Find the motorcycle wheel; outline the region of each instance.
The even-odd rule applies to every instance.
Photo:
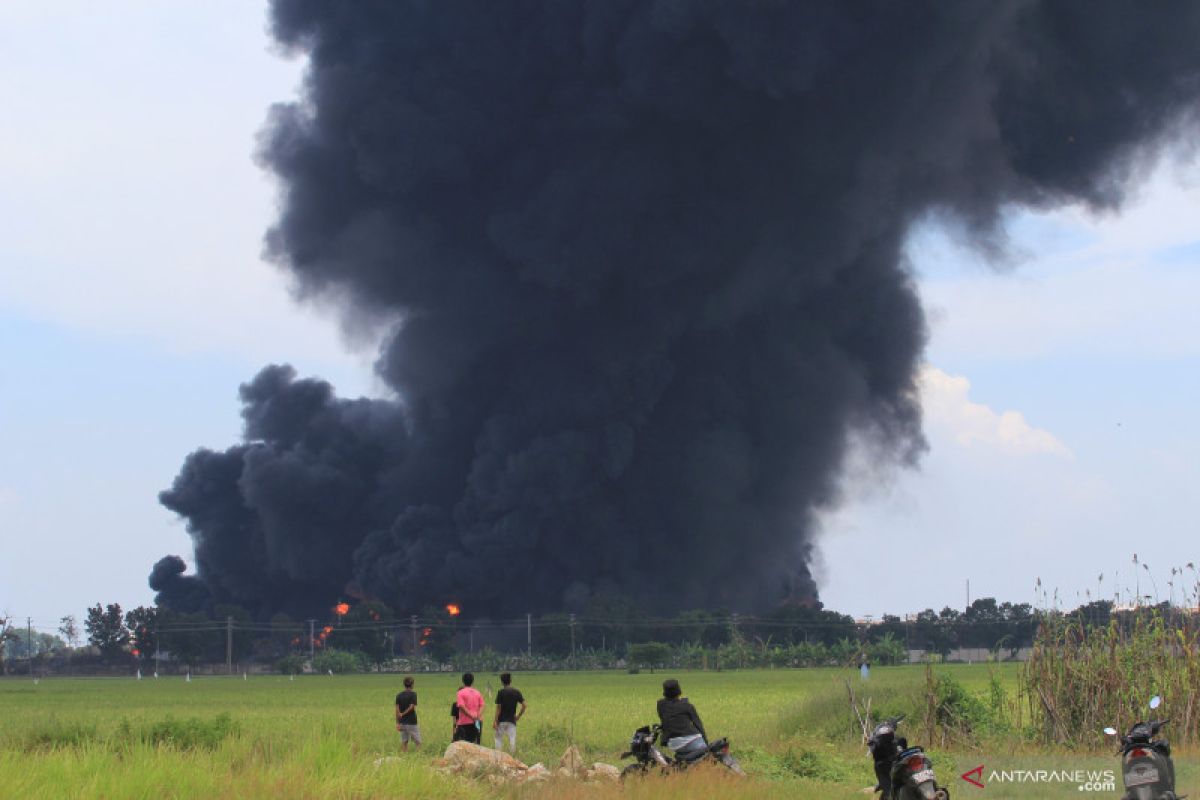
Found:
[[[644,764],[637,763],[627,765],[621,772],[619,780],[623,781],[628,777],[634,776],[637,777],[644,776],[647,772],[647,768]]]

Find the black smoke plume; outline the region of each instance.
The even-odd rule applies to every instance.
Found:
[[[1128,183],[1193,120],[1200,89],[1200,4],[1192,2],[785,2],[781,0],[468,0],[349,2],[276,0],[270,16],[276,42],[309,62],[302,98],[272,109],[259,155],[281,183],[281,211],[266,248],[304,295],[341,298],[347,313],[399,320],[379,352],[378,372],[397,393],[394,401],[338,399],[329,385],[271,365],[241,389],[246,442],[223,452],[194,452],[161,502],[188,520],[198,572],[183,576],[179,560],[158,563],[151,581],[167,606],[236,601],[260,612],[326,606],[347,591],[409,609],[453,599],[478,614],[582,607],[594,596],[622,592],[661,609],[704,605],[747,608],[816,598],[809,570],[816,510],[838,501],[838,473],[851,434],[864,438],[883,463],[911,464],[924,448],[914,378],[925,340],[924,319],[901,248],[912,223],[933,213],[955,221],[984,248],[1003,247],[998,221],[1005,205],[1116,207]]]

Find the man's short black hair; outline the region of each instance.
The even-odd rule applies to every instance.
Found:
[[[403,681],[403,685],[407,688],[411,688],[414,684],[414,678],[410,676],[409,677],[405,677]]]
[[[511,684],[512,677],[510,673],[505,672],[500,674],[500,680],[503,685],[507,686]]]
[[[679,682],[674,679],[668,679],[663,681],[663,696],[667,699],[673,699],[678,698],[681,694],[681,688]]]
[[[472,686],[474,681],[474,677],[472,673],[469,672],[462,675],[462,682],[464,686]]]

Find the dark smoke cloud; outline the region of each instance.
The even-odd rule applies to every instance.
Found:
[[[808,570],[815,511],[837,501],[837,478],[849,434],[864,436],[884,463],[912,463],[923,448],[914,378],[925,339],[924,320],[901,249],[912,223],[931,212],[957,219],[984,249],[1002,246],[998,217],[1006,204],[1118,206],[1125,186],[1193,115],[1200,92],[1200,4],[1189,2],[987,2],[827,3],[612,0],[342,2],[276,0],[271,11],[274,37],[310,64],[302,100],[272,110],[260,156],[282,185],[282,214],[267,238],[268,252],[305,294],[343,297],[349,317],[384,314],[401,320],[382,347],[378,367],[398,401],[339,400],[328,384],[270,366],[242,389],[247,441],[225,452],[194,452],[162,502],[186,518],[196,547],[197,576],[183,576],[176,560],[156,564],[153,583],[166,605],[195,604],[198,588],[265,612],[325,605],[347,590],[407,608],[452,600],[496,614],[584,605],[595,595],[623,591],[663,608],[718,604],[749,608],[816,596]]]

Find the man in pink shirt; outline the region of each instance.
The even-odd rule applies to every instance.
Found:
[[[462,740],[479,744],[481,737],[481,721],[484,705],[483,696],[473,687],[474,677],[470,672],[463,674],[462,679],[463,686],[458,690],[456,701],[458,712],[453,740],[457,741]]]

